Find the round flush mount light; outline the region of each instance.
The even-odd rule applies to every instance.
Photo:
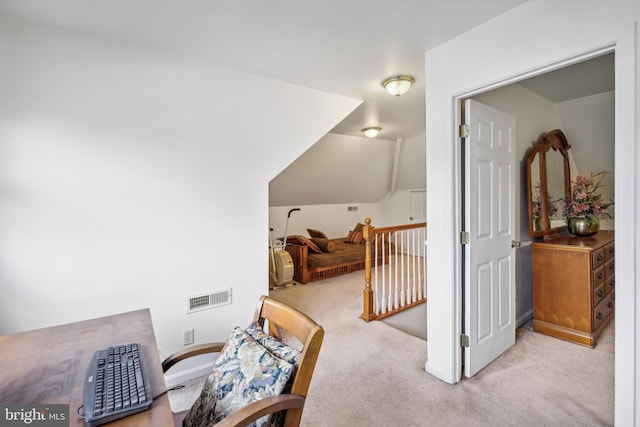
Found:
[[[392,95],[399,96],[407,92],[415,80],[411,76],[401,75],[397,75],[399,76],[394,76],[387,79],[382,83],[382,85],[388,93]]]
[[[369,127],[361,130],[365,136],[369,138],[373,138],[377,136],[379,133],[381,129],[380,127]]]

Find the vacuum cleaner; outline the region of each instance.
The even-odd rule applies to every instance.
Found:
[[[270,226],[270,237],[271,261],[270,276],[274,286],[273,288],[289,285],[294,283],[293,277],[294,273],[294,267],[291,255],[285,250],[288,230],[288,223],[292,212],[300,211],[300,208],[294,208],[288,211],[285,227],[284,238],[283,243],[274,243],[271,234],[274,230]]]

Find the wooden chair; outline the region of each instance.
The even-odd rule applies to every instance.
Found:
[[[323,328],[305,314],[270,297],[262,296],[260,300],[253,319],[260,327],[264,327],[266,319],[268,327],[268,334],[282,342],[282,330],[297,338],[303,346],[293,381],[290,393],[273,396],[252,403],[226,417],[214,426],[219,427],[244,426],[268,414],[286,410],[284,426],[291,427],[299,425],[307,393],[323,339],[324,333]],[[223,349],[224,343],[209,343],[189,347],[170,356],[161,364],[164,372],[177,363],[187,358],[206,353],[219,352]],[[188,411],[173,414],[177,426],[182,426],[182,422]]]

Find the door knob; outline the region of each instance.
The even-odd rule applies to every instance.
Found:
[[[517,248],[521,247],[521,242],[519,241],[512,240],[511,245],[512,248],[516,248],[517,246]]]

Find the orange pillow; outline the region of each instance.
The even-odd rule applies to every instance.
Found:
[[[347,243],[357,244],[361,244],[366,242],[364,240],[362,231],[351,230],[349,233],[346,240]]]
[[[295,244],[308,246],[310,251],[317,253],[322,253],[322,251],[311,239],[304,236],[299,235],[287,236],[287,242]]]
[[[321,230],[307,228],[307,230],[309,234],[312,238],[322,238],[327,239],[328,237],[324,232],[320,231]]]
[[[335,243],[329,239],[325,238],[312,237],[311,240],[314,243],[324,252],[329,253],[331,253],[335,251]]]

